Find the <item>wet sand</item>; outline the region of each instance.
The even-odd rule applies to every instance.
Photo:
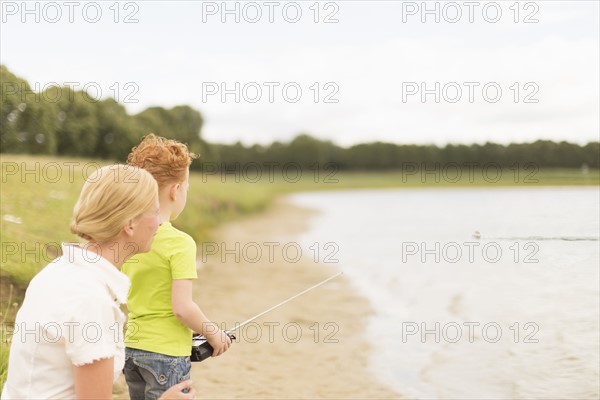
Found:
[[[254,399],[308,398],[369,399],[400,398],[400,395],[379,382],[367,365],[367,358],[371,349],[365,334],[366,319],[372,311],[367,300],[355,294],[347,280],[342,276],[272,312],[237,332],[237,340],[224,355],[192,364],[192,379],[199,399],[249,398]],[[281,197],[264,213],[225,224],[215,232],[215,245],[222,249],[234,250],[239,242],[239,251],[205,256],[205,262],[199,268],[199,278],[194,284],[194,294],[196,301],[209,318],[230,328],[293,295],[338,272],[338,264],[320,264],[313,262],[312,253],[305,253],[298,262],[285,261],[281,249],[287,243],[295,243],[299,234],[306,230],[309,218],[314,215],[313,211],[291,205]],[[126,390],[121,379],[115,393],[123,394]],[[295,257],[295,250],[289,246],[288,259]],[[262,256],[258,259],[256,246],[262,249]],[[266,242],[276,242],[281,245],[264,245]],[[269,246],[274,250],[270,260]]]

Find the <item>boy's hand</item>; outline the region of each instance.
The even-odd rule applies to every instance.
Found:
[[[231,340],[227,334],[223,331],[219,329],[217,332],[211,333],[206,335],[207,340],[213,349],[212,357],[216,357],[224,353],[231,345]]]

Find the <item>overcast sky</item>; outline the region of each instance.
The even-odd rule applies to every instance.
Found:
[[[212,142],[270,143],[275,140],[287,140],[303,132],[344,145],[376,140],[404,143],[453,143],[530,141],[538,139],[566,140],[581,143],[599,139],[599,1],[474,2],[427,2],[428,14],[420,2],[370,1],[226,2],[175,1],[97,2],[28,2],[25,10],[22,2],[2,1],[1,60],[12,72],[28,80],[32,86],[41,88],[50,83],[87,85],[91,96],[116,97],[132,114],[151,106],[171,107],[185,103],[199,110],[204,118],[203,137]]]

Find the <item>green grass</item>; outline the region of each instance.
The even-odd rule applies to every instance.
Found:
[[[265,169],[261,179],[256,180],[253,174],[226,175],[195,172],[191,174],[188,203],[183,213],[173,224],[189,233],[199,242],[209,238],[211,230],[222,222],[234,219],[239,216],[264,210],[276,195],[302,191],[353,189],[365,188],[478,187],[572,185],[598,185],[600,180],[599,170],[592,170],[586,174],[578,170],[558,170],[526,171],[504,170],[500,179],[495,180],[496,172],[471,171],[464,169],[461,180],[455,181],[456,174],[449,169],[440,173],[364,172],[344,172],[325,170],[316,172],[312,170],[304,171],[300,179],[293,169],[288,172],[274,171],[270,174]],[[2,155],[1,227],[2,255],[0,266],[0,277],[7,278],[20,289],[25,286],[37,271],[56,256],[61,242],[76,239],[69,231],[69,222],[73,206],[86,176],[98,166],[107,164],[107,161],[22,155]]]
[[[437,174],[431,173],[374,172],[305,171],[299,180],[295,170],[287,173],[276,171],[270,174],[265,170],[261,179],[257,180],[249,174],[231,175],[192,173],[187,207],[174,224],[189,233],[199,242],[209,238],[211,230],[219,224],[246,214],[258,212],[266,208],[276,195],[302,191],[369,188],[470,187],[573,185],[599,185],[600,175],[596,169],[585,174],[578,170],[564,170],[520,171],[518,176],[514,170],[504,170],[500,179],[495,180],[496,172],[463,171],[462,178],[457,181],[451,170]],[[96,167],[107,163],[106,161],[34,156],[2,155],[1,227],[2,255],[0,275],[7,278],[19,288],[23,288],[40,268],[55,257],[60,243],[76,238],[69,232],[69,222],[73,206],[86,176]]]
[[[13,303],[21,303],[26,285],[36,273],[57,255],[61,242],[76,240],[69,230],[71,214],[85,177],[100,165],[106,165],[108,161],[24,155],[1,155],[0,238],[2,253],[0,264],[0,309],[3,314],[0,318],[3,322],[0,349],[0,388],[4,380],[8,350],[4,322],[12,324],[17,308]],[[303,191],[372,188],[486,187],[519,186],[599,185],[600,175],[598,169],[583,173],[579,170],[520,170],[517,176],[515,170],[504,170],[499,180],[493,183],[495,172],[471,171],[465,170],[458,181],[453,182],[456,175],[450,170],[434,174],[391,172],[343,172],[328,170],[308,170],[297,180],[296,170],[285,172],[264,170],[261,179],[256,180],[254,174],[238,175],[204,174],[197,172],[191,173],[187,207],[173,224],[192,235],[198,243],[209,239],[213,229],[221,223],[264,210],[277,195]],[[15,288],[10,300],[8,295],[12,284]]]

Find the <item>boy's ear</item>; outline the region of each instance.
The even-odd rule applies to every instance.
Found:
[[[178,183],[172,185],[169,191],[169,198],[173,201],[175,201],[176,200],[177,192],[180,186],[180,184]]]

